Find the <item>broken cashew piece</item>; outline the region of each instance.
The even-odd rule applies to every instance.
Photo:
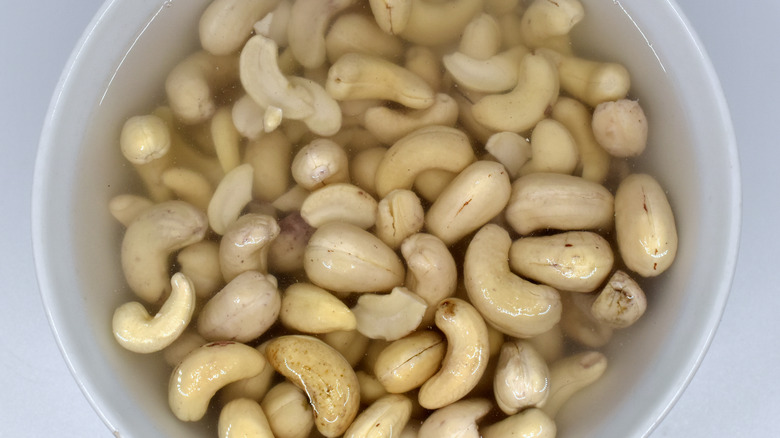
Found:
[[[618,269],[609,280],[607,284],[593,303],[591,307],[591,314],[599,321],[613,328],[626,328],[635,323],[645,312],[647,305],[646,297],[640,286],[628,274]]]
[[[312,333],[312,334],[354,330],[357,326],[356,318],[348,306],[328,291],[310,283],[296,283],[289,286],[283,294],[281,305],[280,320],[285,327],[305,333]]]
[[[280,234],[280,228],[277,222],[273,217],[263,214],[250,213],[241,216],[226,229],[224,235],[220,241],[219,251],[220,267],[225,281],[229,282],[241,273],[252,270],[266,273],[268,269],[268,254],[272,242]]]
[[[521,340],[507,341],[501,347],[494,379],[493,386],[496,401],[500,409],[507,415],[512,415],[527,408],[537,406],[543,406],[548,396],[549,382],[549,369],[544,359],[529,342]]]
[[[257,401],[245,398],[240,398],[231,401],[224,405],[220,412],[217,428],[219,437],[222,438],[252,437],[261,438],[273,438],[274,436],[267,418],[263,410]]]
[[[354,185],[346,183],[333,183],[315,190],[304,201],[300,211],[301,217],[312,227],[317,228],[326,223],[339,221],[350,223],[363,229],[367,229],[373,227],[377,220],[377,214],[378,204],[376,200],[362,189]]]
[[[201,46],[207,51],[215,55],[226,55],[237,52],[251,35],[254,24],[265,16],[277,6],[280,0],[251,1],[235,0],[213,0],[201,15],[199,22],[199,35]]]
[[[154,317],[148,314],[143,304],[136,302],[125,303],[115,310],[112,321],[112,325],[114,336],[118,343],[126,349],[138,353],[150,353],[162,350],[173,342],[184,332],[192,317],[195,306],[195,292],[191,282],[184,274],[178,273],[171,278],[172,291],[159,311]]]
[[[358,298],[356,306],[351,309],[357,322],[357,330],[364,335],[371,339],[380,339],[391,341],[399,339],[413,332],[420,324],[427,307],[426,302],[421,298],[404,287],[399,286],[392,289],[389,294],[363,294]]]
[[[267,417],[274,437],[281,438],[307,438],[314,427],[314,420],[313,411],[304,392],[293,384],[287,381],[283,381],[272,387],[263,398],[260,404]]]
[[[557,428],[556,424],[543,410],[536,408],[530,408],[518,413],[510,416],[496,423],[480,429],[483,438],[501,438],[509,436],[520,436],[524,438],[555,438],[557,434]]]
[[[550,365],[550,393],[546,404],[541,408],[550,418],[554,418],[566,402],[576,393],[599,379],[607,368],[607,359],[602,353],[594,351],[586,351],[558,360]]]
[[[222,236],[231,224],[237,220],[243,209],[252,199],[253,169],[250,164],[242,164],[232,170],[221,180],[216,188],[207,208],[208,222],[214,232]]]
[[[412,390],[420,386],[438,371],[446,352],[446,344],[443,338],[438,332],[426,330],[416,332],[395,341],[386,346],[377,357],[373,369],[373,373],[387,392],[399,394]]]
[[[344,438],[383,437],[390,437],[404,428],[410,417],[412,410],[412,401],[404,395],[390,394],[381,397],[372,403],[357,417],[344,434]]]
[[[532,148],[529,141],[525,137],[513,132],[503,131],[494,134],[490,136],[485,144],[485,150],[506,168],[511,180],[515,179],[519,176],[521,168],[532,158]]]
[[[407,270],[405,283],[407,287],[425,300],[428,305],[422,324],[427,325],[433,322],[437,306],[440,301],[453,295],[456,291],[458,280],[458,270],[454,259],[446,244],[439,238],[431,234],[419,233],[409,237],[402,242],[400,249],[407,266]]]
[[[438,409],[429,415],[427,419],[423,422],[417,436],[429,438],[480,438],[481,434],[477,426],[477,422],[489,413],[492,408],[492,404],[489,400],[482,398],[471,398],[458,401],[450,405]]]

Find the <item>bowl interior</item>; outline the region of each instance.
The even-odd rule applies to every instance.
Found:
[[[42,136],[35,176],[33,222],[34,246],[40,286],[49,319],[67,362],[90,402],[109,427],[123,436],[215,436],[201,424],[182,424],[171,415],[166,401],[169,370],[161,359],[124,352],[115,342],[110,331],[113,309],[132,298],[125,285],[119,262],[120,227],[107,212],[108,200],[136,184],[132,168],[118,153],[118,135],[126,117],[148,111],[162,101],[164,77],[177,61],[197,48],[196,22],[208,0],[131,2],[114,0],[104,5],[73,55],[59,85]],[[636,169],[653,174],[666,189],[676,217],[680,241],[676,264],[662,276],[647,283],[649,311],[635,327],[618,333],[605,351],[610,361],[607,373],[597,384],[573,398],[558,417],[559,437],[642,436],[649,433],[685,387],[707,348],[723,310],[735,266],[739,224],[739,177],[735,143],[721,90],[711,67],[696,38],[673,2],[632,0],[610,2],[583,0],[588,18],[575,29],[576,44],[591,58],[624,63],[632,74],[632,96],[640,100],[650,120],[650,143]]]

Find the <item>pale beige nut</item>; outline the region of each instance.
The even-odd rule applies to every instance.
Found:
[[[189,326],[184,332],[183,332],[169,345],[162,350],[162,354],[165,361],[171,368],[176,367],[181,361],[186,356],[197,348],[207,343],[208,343],[196,330]]]
[[[112,216],[121,224],[126,227],[145,211],[154,205],[154,202],[143,196],[131,194],[122,194],[113,197],[109,202],[108,209]]]
[[[501,30],[496,18],[492,15],[487,13],[482,13],[473,18],[464,29],[458,47],[458,51],[470,57],[478,59],[487,59],[499,52],[502,43]]]
[[[550,365],[550,394],[546,404],[541,408],[550,418],[554,418],[566,402],[576,393],[599,379],[605,372],[607,365],[607,359],[602,353],[594,351],[586,351],[558,360]]]
[[[217,395],[219,402],[223,405],[232,400],[242,398],[246,398],[258,401],[261,401],[271,388],[278,376],[272,366],[266,366],[259,374],[227,384],[219,391]],[[265,357],[265,352],[267,341],[256,347],[256,350]]]
[[[299,212],[302,205],[308,195],[309,195],[310,191],[296,184],[272,202],[272,206],[279,211],[285,213]]]
[[[374,226],[377,221],[378,211],[378,203],[373,197],[358,186],[347,183],[333,183],[312,191],[302,204],[300,212],[302,218],[312,227],[317,228],[329,222],[342,222],[349,223],[364,229],[368,229]]]
[[[558,0],[554,2],[546,0],[536,0],[531,2],[523,14],[520,26],[520,32],[525,42],[531,47],[537,47],[550,38],[558,36],[567,35],[575,25],[583,19],[585,14],[583,7],[579,0]]]
[[[166,187],[179,199],[189,203],[206,212],[214,190],[205,175],[197,171],[181,167],[170,167],[161,173],[161,182]]]
[[[326,40],[325,35],[332,19],[336,14],[354,4],[357,0],[336,0],[324,2],[319,0],[295,0],[291,9],[287,35],[289,46],[295,58],[300,64],[309,69],[318,67],[326,61]]]
[[[298,212],[294,212],[285,216],[278,222],[280,227],[280,233],[271,243],[268,253],[268,267],[270,272],[277,274],[284,274],[301,272],[303,269],[303,260],[305,249],[314,230],[303,220]]]
[[[414,190],[424,199],[430,203],[433,203],[458,174],[457,172],[452,172],[442,169],[427,169],[418,174],[414,181]]]
[[[252,200],[253,170],[251,164],[243,164],[228,172],[216,188],[207,208],[208,221],[211,228],[215,233],[223,235],[231,224],[237,220],[245,206]]]
[[[446,352],[446,342],[438,332],[427,330],[415,332],[388,345],[377,356],[373,369],[377,379],[389,393],[404,393],[419,387],[438,371]]]
[[[508,436],[521,436],[525,438],[555,438],[557,435],[557,427],[555,422],[543,410],[536,408],[531,408],[508,417],[498,422],[480,429],[483,438],[502,438]]]
[[[404,287],[400,286],[393,288],[389,294],[364,294],[359,297],[355,306],[351,309],[357,323],[357,330],[364,335],[372,339],[381,339],[392,341],[399,339],[411,333],[419,326],[426,311],[427,303],[421,298]]]
[[[343,182],[349,182],[349,166],[347,153],[341,146],[328,139],[321,138],[313,141],[302,148],[296,153],[291,165],[293,178],[300,186],[308,190],[313,190],[328,184]]]
[[[389,437],[393,435],[404,428],[410,417],[412,409],[412,401],[404,395],[390,394],[382,397],[372,403],[363,411],[357,417],[344,434],[345,438]]]
[[[305,333],[326,333],[334,331],[343,331],[354,330],[357,325],[355,316],[348,306],[328,291],[310,283],[301,282],[293,284],[286,289],[282,298],[280,320],[285,327]]]
[[[509,175],[511,180],[515,179],[519,176],[521,168],[532,158],[532,148],[530,143],[525,137],[513,132],[502,131],[494,134],[489,137],[485,145],[485,150],[500,163],[503,164]]]
[[[253,169],[252,197],[257,200],[271,202],[275,201],[288,190],[292,181],[291,175],[292,149],[292,144],[282,132],[275,131],[248,143],[245,148],[243,162],[251,165]]]
[[[442,59],[443,64],[447,71],[458,85],[472,91],[484,93],[504,93],[517,87],[520,76],[521,61],[530,52],[525,46],[519,45],[485,59],[473,57],[461,52],[456,52],[446,55]]]
[[[354,184],[360,187],[371,195],[376,197],[376,191],[375,180],[376,170],[388,149],[380,145],[362,150],[354,155],[349,163],[349,172],[352,178]]]
[[[441,56],[430,47],[418,45],[413,45],[406,50],[404,58],[404,67],[420,77],[435,91],[442,91],[442,84],[443,80],[442,75],[443,67],[441,61]],[[408,0],[399,0],[402,1],[410,1]]]
[[[327,58],[331,64],[335,62],[344,54],[354,52],[372,54],[396,62],[401,58],[404,50],[401,40],[383,31],[372,17],[359,13],[346,13],[337,17],[328,31],[325,38]]]
[[[496,401],[500,409],[507,415],[512,415],[527,408],[537,406],[543,406],[549,394],[549,369],[544,359],[529,342],[521,340],[515,340],[503,343],[499,356],[493,386]]]
[[[405,283],[407,287],[425,300],[428,306],[422,322],[423,325],[430,325],[434,320],[434,315],[438,304],[441,300],[454,295],[458,282],[458,270],[454,259],[446,244],[436,236],[425,233],[418,233],[404,240],[400,248],[407,267]]]
[[[374,375],[362,370],[358,370],[356,373],[360,388],[361,403],[368,405],[389,394],[388,392],[382,385]]]
[[[347,360],[351,367],[355,367],[365,356],[371,340],[356,330],[351,330],[347,331],[337,331],[326,333],[321,337],[322,340],[335,349]]]
[[[395,35],[402,32],[408,21],[411,11],[412,0],[369,0],[369,4],[376,23],[385,32],[391,35]]]
[[[357,415],[360,403],[359,386],[354,371],[342,355],[322,341],[309,336],[288,335],[276,338],[267,344],[266,353],[269,362],[277,371],[306,392],[314,411],[315,425],[319,432],[327,437],[334,437],[343,434]]]
[[[570,132],[563,124],[553,119],[542,119],[533,129],[530,141],[532,152],[531,160],[520,169],[520,175],[537,172],[544,172],[568,174],[573,174],[579,163],[579,153],[577,144]]]
[[[405,136],[418,129],[433,125],[447,126],[452,127],[456,124],[458,115],[458,105],[449,95],[442,93],[436,93],[434,103],[428,108],[408,111],[395,109],[384,106],[378,106],[367,109],[363,116],[363,123],[367,130],[375,136],[383,144],[391,145]]]
[[[239,165],[241,161],[241,150],[242,142],[241,135],[235,126],[232,116],[232,109],[228,107],[222,107],[217,109],[210,121],[210,134],[216,155],[224,172],[227,173],[231,170]]]
[[[274,438],[307,438],[314,427],[313,410],[304,392],[293,384],[287,381],[282,381],[269,390],[260,404],[268,419]]]
[[[280,0],[249,1],[233,0],[214,0],[207,7],[201,16],[198,25],[198,30],[201,46],[207,51],[215,55],[226,55],[237,52],[251,35],[254,24],[265,16],[277,6]]]
[[[578,149],[580,162],[574,174],[581,176],[585,179],[596,182],[604,182],[608,176],[611,160],[610,156],[599,144],[593,134],[591,112],[585,105],[577,100],[562,95],[552,107],[551,117],[565,126],[574,139]]]
[[[420,231],[424,225],[424,209],[418,196],[411,190],[398,189],[392,191],[379,202],[377,206],[375,234],[391,248],[397,249],[406,238]]]
[[[463,438],[480,438],[481,436],[477,426],[477,422],[487,415],[492,408],[492,404],[489,400],[482,398],[469,398],[454,402],[454,403],[436,410],[422,423],[418,435],[419,437],[442,438],[456,437]]]
[[[631,86],[631,80],[629,72],[623,65],[613,62],[603,62],[564,54],[554,50],[542,49],[538,51],[552,61],[557,66],[561,89],[565,91],[570,95],[591,107],[595,107],[603,102],[619,100],[626,97]]]
[[[613,328],[595,318],[591,313],[591,309],[597,296],[593,294],[571,293],[562,293],[563,311],[560,323],[561,330],[567,339],[588,348],[596,349],[607,345],[612,338],[614,333]]]
[[[222,407],[218,420],[217,429],[220,438],[229,438],[246,437],[250,436],[260,438],[275,438],[267,418],[263,410],[257,401],[244,398],[240,398],[231,401]]]
[[[290,83],[309,92],[312,98],[313,114],[301,119],[312,133],[321,136],[332,136],[338,133],[342,126],[343,119],[338,102],[332,97],[327,92],[320,83],[324,83],[324,79],[318,80],[294,76],[289,78]],[[279,118],[281,121],[281,112]]]
[[[268,254],[272,242],[280,234],[280,228],[274,217],[263,214],[249,213],[241,216],[226,228],[219,245],[220,268],[225,281],[229,282],[243,272],[256,271],[264,273],[268,272]]]
[[[640,286],[624,271],[618,270],[612,275],[607,284],[593,303],[591,307],[591,313],[593,317],[613,328],[625,328],[634,324],[645,313],[647,306],[647,301],[644,293]]]
[[[548,331],[527,339],[527,340],[542,356],[547,364],[562,357],[565,350],[565,338],[561,329],[560,324],[556,324]]]
[[[483,0],[455,0],[444,2],[425,0],[410,0],[411,4],[408,19],[398,35],[410,42],[421,45],[434,46],[457,41],[464,29],[473,18],[481,12]],[[441,17],[447,17],[446,21]]]
[[[648,132],[648,123],[644,112],[638,101],[626,99],[600,103],[594,110],[592,121],[592,127],[594,136],[601,146],[612,155],[618,157],[630,157],[639,155],[646,149]]]
[[[188,276],[192,282],[195,288],[196,296],[200,299],[209,299],[225,284],[220,267],[219,254],[219,244],[210,240],[204,240],[181,249],[176,256],[176,260],[180,267],[180,272]]]
[[[257,104],[249,95],[245,94],[236,99],[232,106],[231,115],[236,129],[242,136],[250,140],[255,140],[262,137],[266,133],[265,128],[264,120],[266,109]]]
[[[167,125],[163,119],[153,114],[129,117],[123,125],[120,135],[120,149],[124,157],[132,164],[143,183],[151,199],[156,202],[160,202],[172,199],[173,195],[169,189],[161,183],[163,172],[172,165],[173,161],[170,151],[172,142],[171,135]]]
[[[216,56],[204,51],[199,51],[188,56],[178,63],[167,76],[165,83],[165,91],[170,108],[175,116],[185,124],[192,125],[203,122],[212,117],[217,108],[215,97],[217,91],[238,80],[238,58],[233,55]]]
[[[261,19],[253,24],[254,33],[263,35],[272,39],[281,47],[288,47],[288,38],[289,24],[293,0],[281,0],[272,11],[268,13]]]

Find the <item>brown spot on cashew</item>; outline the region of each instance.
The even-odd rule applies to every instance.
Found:
[[[277,6],[280,0],[257,0],[253,1],[237,0],[214,0],[207,7],[201,16],[199,22],[199,34],[201,45],[205,50],[215,55],[226,55],[238,52],[241,47],[251,36],[254,24],[265,16]]]
[[[238,81],[238,58],[233,55],[218,56],[212,55],[204,51],[199,51],[187,57],[174,67],[168,75],[165,84],[166,95],[171,109],[178,119],[187,124],[192,125],[206,121],[213,115],[216,110],[215,95],[226,86]]]
[[[617,270],[612,276],[591,307],[591,313],[597,320],[614,328],[625,328],[631,326],[644,314],[647,304],[646,297],[640,286],[624,271]]]

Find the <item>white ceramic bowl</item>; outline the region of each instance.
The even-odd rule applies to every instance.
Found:
[[[33,193],[34,252],[41,291],[50,322],[66,361],[85,395],[112,432],[121,437],[217,436],[199,424],[183,424],[170,415],[165,394],[169,371],[161,361],[122,350],[111,336],[112,310],[129,299],[118,260],[121,229],[107,212],[109,198],[127,191],[132,171],[118,152],[117,137],[125,118],[147,111],[162,100],[164,76],[181,57],[197,48],[196,20],[207,1],[109,0],[97,14],[71,57],[54,96],[41,139]],[[633,74],[633,96],[639,98],[650,118],[650,144],[640,163],[641,169],[655,175],[666,189],[675,212],[680,239],[678,256],[673,268],[647,286],[649,310],[639,324],[617,335],[607,348],[609,370],[598,383],[570,401],[558,418],[560,437],[637,437],[649,434],[685,388],[702,359],[719,322],[731,283],[737,251],[740,210],[738,159],[728,113],[718,81],[699,41],[676,5],[668,0],[584,0],[588,18],[576,28],[577,44],[594,57],[623,62]]]

